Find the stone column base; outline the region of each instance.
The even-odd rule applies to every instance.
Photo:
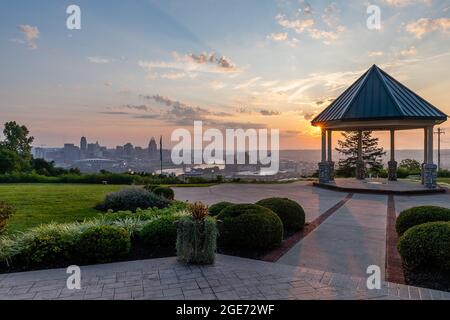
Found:
[[[391,181],[397,181],[397,167],[398,163],[395,161],[389,161],[388,164],[388,180]]]
[[[360,180],[364,180],[365,178],[365,165],[364,161],[360,160],[357,160],[356,163],[356,179]]]
[[[427,188],[436,188],[437,186],[437,165],[433,164],[426,164],[424,167],[424,186]]]
[[[329,162],[320,162],[319,165],[319,183],[329,183],[331,180],[330,170],[330,166]]]
[[[330,181],[334,181],[335,179],[335,162],[331,161],[328,162],[329,166]]]
[[[421,182],[423,186],[425,183],[425,169],[426,163],[422,163],[421,168]]]

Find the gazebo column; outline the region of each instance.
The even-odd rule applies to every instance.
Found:
[[[397,181],[397,163],[395,160],[395,130],[393,129],[391,130],[390,131],[390,160],[388,163],[388,180],[391,181]]]
[[[322,137],[322,142],[321,147],[322,145],[321,154],[321,161],[319,164],[319,182],[322,183],[329,183],[330,181],[330,166],[328,161],[327,160],[327,130],[323,128],[321,129]]]
[[[356,178],[359,180],[364,180],[365,178],[365,164],[363,160],[362,147],[362,130],[358,131],[358,151],[356,165]]]
[[[433,163],[433,134],[434,126],[429,126],[431,127],[427,127],[427,161],[425,166],[424,167],[424,183],[425,187],[430,188],[436,188],[437,174],[437,167],[438,166]]]
[[[330,181],[334,181],[335,171],[335,163],[333,162],[332,155],[333,148],[332,143],[332,130],[327,130],[327,144],[328,150],[327,148],[328,153],[327,155],[327,159],[329,166],[329,179]]]
[[[421,174],[422,185],[423,184],[425,184],[425,167],[427,163],[428,157],[427,151],[428,145],[428,129],[426,128],[424,128],[424,158],[421,169],[422,169]]]

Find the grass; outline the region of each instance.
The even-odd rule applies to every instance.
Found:
[[[100,213],[93,208],[107,193],[119,190],[125,186],[118,185],[103,185],[69,184],[0,184],[0,200],[5,201],[11,204],[16,208],[16,213],[10,218],[5,234],[11,234],[19,231],[23,231],[39,225],[53,222],[62,223],[79,221],[99,215]]]

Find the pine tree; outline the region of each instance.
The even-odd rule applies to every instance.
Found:
[[[339,140],[338,145],[339,147],[335,149],[341,154],[345,156],[345,158],[339,160],[337,172],[338,175],[349,176],[355,175],[356,166],[356,162],[358,158],[358,131],[347,131],[342,133],[344,140]],[[382,156],[386,154],[382,147],[378,146],[379,139],[372,136],[372,131],[362,131],[362,153],[363,159],[369,171],[378,172],[383,168],[382,160]]]

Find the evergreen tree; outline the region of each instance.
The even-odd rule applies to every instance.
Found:
[[[342,132],[343,140],[338,140],[338,148],[335,149],[341,154],[345,156],[345,158],[339,160],[337,172],[338,175],[349,176],[355,175],[356,166],[356,162],[358,158],[358,132],[352,131]],[[372,136],[372,131],[362,131],[362,156],[367,168],[373,172],[379,172],[383,167],[382,160],[382,156],[386,154],[382,147],[377,146],[379,139]]]

